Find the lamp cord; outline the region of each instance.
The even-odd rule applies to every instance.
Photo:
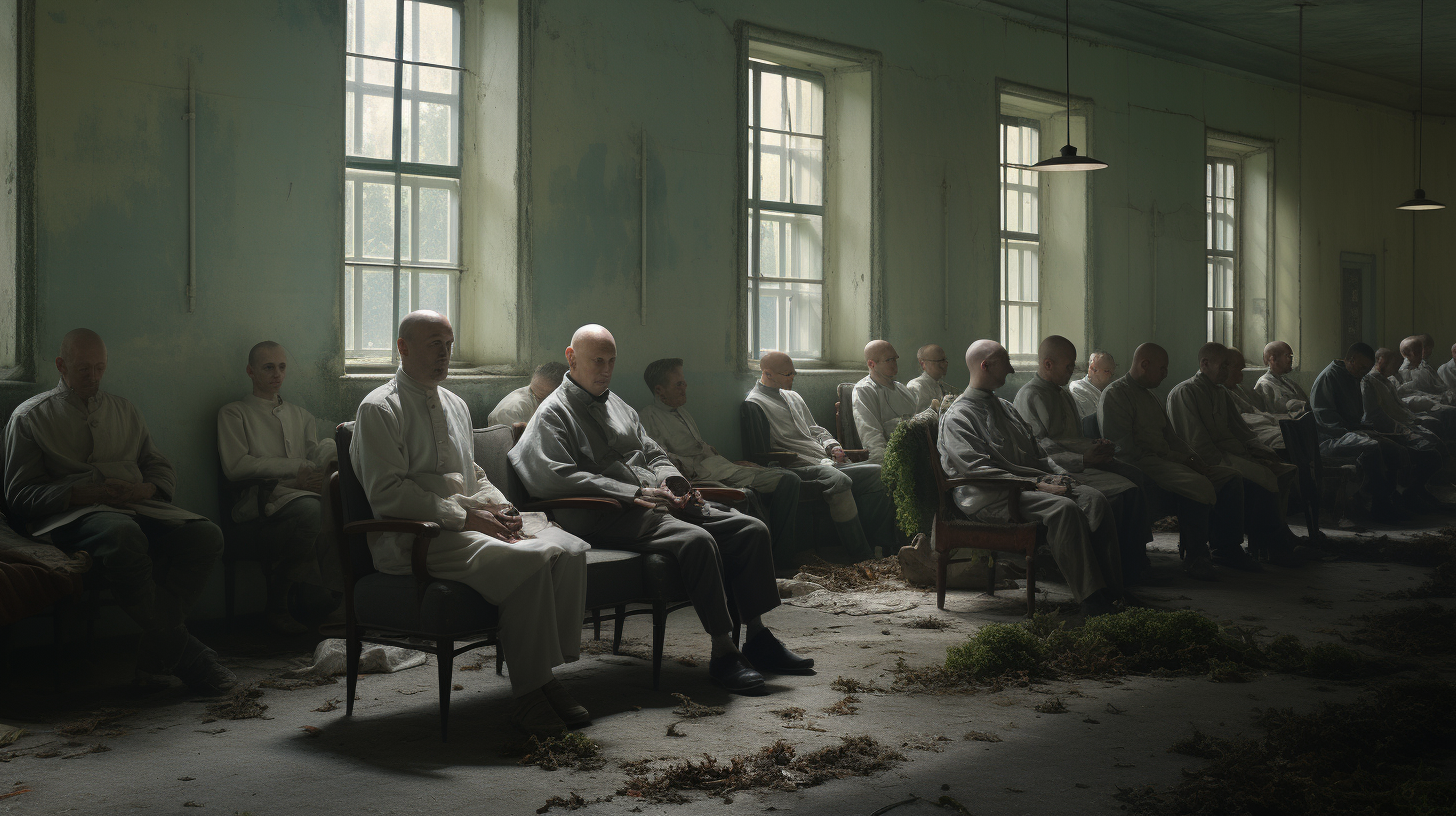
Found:
[[[1416,188],[1421,189],[1422,153],[1422,123],[1423,113],[1424,67],[1423,49],[1424,39],[1424,0],[1420,0],[1419,7],[1418,64],[1418,102],[1415,119],[1415,143],[1416,147],[1414,161]]]
[[[1067,115],[1066,119],[1067,137],[1066,144],[1071,145],[1070,130],[1070,113],[1071,103],[1070,80],[1070,0],[1065,0],[1064,11],[1065,37],[1064,35],[1066,84],[1067,94]]]

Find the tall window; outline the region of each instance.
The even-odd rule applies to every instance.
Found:
[[[1040,340],[1040,274],[1041,250],[1039,174],[1027,168],[1040,160],[1040,131],[1037,119],[1003,116],[999,119],[1001,183],[1001,273],[1000,281],[1001,341],[1011,355],[1035,355]]]
[[[344,270],[346,358],[358,362],[396,362],[395,328],[400,317],[415,309],[429,308],[458,318],[460,274],[461,10],[460,0],[349,0],[346,69],[345,263]]]
[[[822,74],[755,60],[750,62],[748,211],[749,225],[749,340],[753,358],[769,350],[785,351],[795,358],[819,359],[824,355],[824,232],[825,80]]]
[[[1236,161],[1228,158],[1206,157],[1206,255],[1207,277],[1207,339],[1228,345],[1236,345],[1235,320],[1237,252],[1237,236]]]

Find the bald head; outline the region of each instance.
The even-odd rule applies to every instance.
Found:
[[[1424,357],[1424,347],[1423,342],[1419,336],[1414,335],[1404,338],[1399,345],[1399,350],[1402,357],[1409,361],[1412,367],[1418,366]]]
[[[1398,372],[1402,357],[1398,352],[1387,347],[1382,347],[1376,350],[1374,364],[1381,376],[1392,376]]]
[[[796,371],[792,358],[786,353],[779,351],[766,351],[760,357],[759,366],[761,374],[760,383],[767,387],[788,390],[792,390]]]
[[[1135,349],[1129,374],[1133,381],[1146,388],[1155,388],[1166,378],[1168,367],[1168,353],[1164,348],[1154,343],[1144,343]]]
[[[428,310],[417,310],[406,315],[399,324],[396,342],[402,368],[408,377],[430,387],[448,378],[449,362],[454,339],[452,327],[447,317],[437,312]]]
[[[1243,382],[1246,359],[1239,349],[1230,347],[1227,352],[1228,368],[1225,384],[1231,387],[1238,386]]]
[[[1042,341],[1038,349],[1038,366],[1037,375],[1051,384],[1063,386],[1069,382],[1074,371],[1077,351],[1075,345],[1065,337],[1053,334]]]
[[[65,385],[83,399],[90,399],[96,395],[107,365],[107,352],[101,337],[94,331],[84,328],[77,328],[66,333],[62,340],[56,366]]]
[[[1292,349],[1287,342],[1280,341],[1272,341],[1264,347],[1262,359],[1264,365],[1268,367],[1271,373],[1276,376],[1282,376],[1289,373],[1292,369]]]
[[[894,382],[898,372],[898,355],[892,344],[884,340],[873,340],[866,345],[864,351],[866,362],[870,377],[878,384],[887,386]]]
[[[1416,336],[1418,336],[1422,342],[1423,352],[1423,359],[1430,356],[1435,347],[1434,337],[1429,334],[1421,334]]]
[[[617,355],[617,349],[614,337],[605,327],[597,324],[587,324],[577,329],[572,335],[571,344],[565,351],[570,376],[582,388],[594,396],[600,396],[609,389]]]
[[[1215,342],[1207,342],[1199,348],[1197,356],[1199,367],[1199,371],[1216,385],[1221,384],[1227,379],[1228,358],[1228,348],[1222,344]]]
[[[1105,388],[1114,378],[1117,367],[1115,360],[1111,354],[1098,350],[1089,355],[1086,379],[1100,391]]]
[[[976,388],[993,391],[1003,386],[1008,375],[1015,372],[1009,360],[1009,354],[999,342],[983,338],[971,344],[966,351],[965,360],[970,378],[970,385]]]
[[[922,346],[917,352],[917,361],[922,371],[935,380],[940,380],[944,378],[948,369],[948,359],[945,351],[942,346],[933,343]]]
[[[1456,360],[1456,343],[1451,348],[1451,356],[1453,360]]]

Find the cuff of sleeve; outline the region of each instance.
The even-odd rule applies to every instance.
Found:
[[[454,501],[441,501],[441,513],[439,522],[442,528],[455,532],[463,531],[469,513],[464,508]]]

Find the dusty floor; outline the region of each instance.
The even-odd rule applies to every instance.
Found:
[[[889,686],[894,663],[930,664],[985,622],[1019,620],[1021,593],[952,592],[945,611],[935,610],[934,594],[914,591],[912,610],[855,616],[787,605],[771,615],[771,624],[791,647],[818,660],[817,676],[773,679],[766,697],[731,697],[708,684],[705,640],[691,611],[675,612],[670,621],[661,692],[650,690],[650,663],[637,657],[591,654],[558,672],[596,717],[584,733],[601,744],[603,764],[594,770],[546,770],[518,764],[510,749],[521,738],[506,723],[512,705],[507,683],[493,674],[490,654],[462,656],[456,666],[485,662],[484,670],[455,672],[450,743],[438,741],[435,666],[361,678],[354,717],[327,708],[343,696],[343,684],[264,692],[265,718],[206,722],[206,703],[177,687],[147,691],[117,687],[57,690],[42,665],[5,680],[0,719],[32,732],[0,751],[0,813],[250,813],[533,813],[553,796],[614,797],[581,810],[589,814],[719,812],[724,799],[690,791],[687,804],[650,804],[616,793],[629,776],[621,762],[715,756],[722,759],[786,740],[802,753],[864,734],[903,752],[906,761],[870,777],[844,779],[793,792],[738,792],[730,806],[738,811],[814,814],[866,814],[909,798],[951,796],[978,814],[1119,813],[1118,786],[1170,786],[1201,761],[1166,750],[1195,727],[1216,736],[1250,732],[1253,709],[1352,700],[1363,686],[1269,673],[1248,683],[1216,683],[1202,677],[1130,677],[1113,681],[1055,682],[997,693],[953,694],[862,693],[853,715],[820,713],[845,696],[830,686],[840,676]],[[1311,644],[1359,627],[1357,616],[1413,603],[1379,599],[1384,593],[1415,587],[1430,570],[1404,565],[1338,561],[1202,583],[1180,578],[1142,593],[1161,607],[1194,609],[1226,624],[1258,629],[1259,638],[1293,633]],[[310,640],[284,650],[254,634],[212,637],[245,682],[306,662]],[[66,737],[55,728],[104,706],[137,711],[89,736]],[[683,721],[673,691],[702,704],[727,706],[727,714]],[[627,622],[628,652],[647,654],[651,625],[642,617]],[[1172,567],[1174,537],[1160,533],[1155,562]],[[911,628],[908,623],[931,614],[950,623],[946,629]],[[52,649],[16,654],[21,664],[54,661]],[[1068,712],[1043,715],[1034,706],[1060,697]],[[804,721],[787,722],[773,711],[792,706],[807,711]],[[1455,675],[1450,658],[1426,664],[1447,679]],[[1051,599],[1066,599],[1065,587],[1048,583]],[[994,734],[999,742],[967,739],[972,731]],[[923,804],[889,812],[930,812]],[[1451,521],[1428,517],[1428,529]]]

